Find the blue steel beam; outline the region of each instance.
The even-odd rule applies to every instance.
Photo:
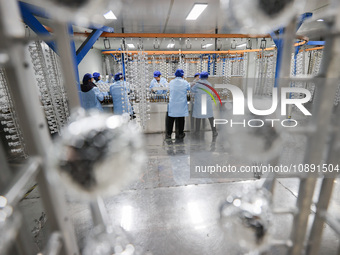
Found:
[[[24,21],[33,31],[39,35],[50,35],[46,28],[34,17],[34,15],[45,18],[50,18],[50,16],[43,8],[30,4],[18,1]],[[79,64],[85,56],[102,33],[103,32],[108,32],[113,33],[114,29],[106,26],[96,25],[91,24],[89,27],[90,29],[94,29],[90,35],[77,51],[77,56],[76,60],[77,60],[76,64]],[[55,42],[46,42],[51,48],[53,50],[56,52],[56,47]]]
[[[211,57],[209,54],[208,61],[208,68],[207,73],[208,71],[209,75],[211,75],[210,72],[210,61]]]
[[[83,43],[79,48],[76,53],[77,57],[77,63],[79,66],[79,64],[83,59],[103,32],[104,31],[98,30],[93,30],[92,32]]]
[[[71,48],[71,50],[73,53],[72,59],[74,64],[74,67],[76,78],[77,83],[78,91],[80,91],[80,87],[79,72],[77,65],[76,46],[75,48],[75,44],[73,38],[72,40],[73,36],[73,29],[72,25],[69,25],[69,34],[71,38],[70,42]]]
[[[20,8],[24,8],[30,12],[33,15],[44,18],[49,19],[50,17],[50,16],[43,8],[27,3],[19,1],[19,6]]]
[[[300,14],[299,20],[298,22],[296,31],[298,31],[298,30],[301,26],[304,21],[309,18],[312,17],[313,14],[309,12],[308,12],[306,13],[305,13],[301,15]]]
[[[309,43],[308,41],[306,45],[316,46],[319,45],[325,45],[325,41],[309,41]]]
[[[282,54],[283,44],[283,40],[282,36],[284,31],[283,28],[281,28],[279,29],[279,33],[276,37],[276,33],[272,32],[270,34],[273,40],[277,47],[277,58],[276,65],[275,80],[274,87],[277,87],[278,84],[279,70],[280,72]],[[300,16],[296,29],[297,32],[298,30],[304,21],[312,16],[312,13],[305,13]],[[296,54],[299,52],[295,50],[295,53],[294,58],[296,62]]]
[[[24,4],[20,4],[20,8],[22,15],[22,17],[24,21],[35,33],[39,35],[50,36],[50,34],[44,26],[34,17],[30,11],[30,8],[26,8],[28,7]],[[46,40],[46,44],[55,52],[56,52],[56,47],[55,42],[47,41]]]
[[[89,28],[94,30],[95,29],[100,30],[104,32],[112,33],[114,32],[114,28],[108,27],[107,26],[95,25],[94,26],[93,24],[89,26]]]
[[[124,55],[123,51],[121,55],[122,63],[122,69],[123,73],[124,81],[126,81],[125,72],[125,64]]]
[[[215,68],[216,58],[216,54],[214,54],[213,57],[213,74],[211,75],[215,75]]]

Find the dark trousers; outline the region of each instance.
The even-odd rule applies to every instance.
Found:
[[[199,118],[194,118],[195,120],[195,132],[198,133],[200,131],[201,119]],[[214,120],[214,117],[210,117],[212,118],[209,118],[209,122],[211,127],[211,130],[214,132],[216,132],[216,126],[215,128],[213,124]]]
[[[185,119],[185,117],[170,117],[167,112],[166,119],[166,132],[167,136],[171,136],[173,128],[173,125],[175,121],[176,137],[176,138],[180,138],[183,137],[184,133]]]

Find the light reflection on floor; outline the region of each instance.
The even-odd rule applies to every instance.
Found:
[[[148,166],[140,175],[138,179],[118,195],[104,200],[113,225],[122,227],[133,244],[144,254],[164,255],[197,254],[244,254],[241,250],[237,239],[226,239],[219,223],[219,216],[218,208],[228,195],[240,192],[244,189],[260,184],[263,180],[250,179],[252,180],[205,178],[207,179],[191,179],[189,169],[190,157],[190,146],[191,140],[189,136],[185,137],[183,143],[174,142],[169,144],[164,141],[164,134],[151,134],[145,136],[148,154]],[[73,218],[80,247],[84,247],[88,235],[93,226],[88,205],[70,198],[69,209]],[[290,207],[295,205],[299,182],[295,179],[280,179],[277,183],[273,201],[276,207]],[[273,239],[282,240],[289,238],[292,220],[292,215],[276,215],[273,221]],[[329,255],[336,254],[339,240],[327,225],[324,230],[324,237],[320,253]],[[285,157],[281,160],[289,162],[297,158],[296,152],[292,149],[284,148]],[[334,212],[339,212],[340,197],[336,187],[331,209]],[[272,247],[269,254],[285,254],[287,249],[282,247]],[[205,141],[211,141],[211,132],[206,132]],[[26,199],[26,206],[30,207],[30,202]],[[294,141],[288,141],[293,148]]]

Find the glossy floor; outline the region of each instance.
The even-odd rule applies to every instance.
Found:
[[[194,140],[187,134],[183,142],[172,141],[168,143],[164,141],[164,134],[150,134],[145,136],[148,155],[148,165],[140,174],[138,179],[118,195],[105,199],[105,205],[114,228],[120,227],[124,229],[129,240],[143,254],[165,255],[194,254],[246,254],[245,250],[240,247],[239,233],[235,233],[234,237],[227,236],[221,227],[219,209],[221,204],[228,196],[239,193],[254,186],[261,186],[263,179],[247,178],[190,178],[190,154]],[[79,246],[83,249],[86,244],[93,225],[88,204],[69,198],[69,208],[76,230]],[[273,201],[273,207],[288,208],[295,205],[299,184],[298,179],[277,179]],[[272,240],[285,240],[289,238],[292,226],[292,215],[274,215],[272,222]],[[280,162],[299,162],[304,157],[301,153],[305,140],[286,139],[286,145],[282,147]],[[339,239],[329,226],[325,225],[321,250],[319,254],[337,254]],[[37,219],[43,210],[39,203],[38,192],[34,191],[22,202],[22,206],[28,210],[32,219]],[[340,210],[339,188],[336,184],[330,209],[332,213],[338,214]],[[207,146],[219,146],[219,139],[214,141],[211,137],[211,132],[205,132],[203,142]],[[269,254],[286,254],[287,250],[286,246],[274,246],[269,249]],[[242,157],[234,157],[226,155],[236,163],[241,164]],[[317,199],[317,190],[314,197]]]

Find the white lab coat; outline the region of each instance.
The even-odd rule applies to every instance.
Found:
[[[176,77],[176,78],[172,80],[169,84],[170,94],[168,109],[168,116],[173,117],[184,117],[188,116],[187,94],[187,91],[191,90],[190,89],[190,85],[187,81],[180,77]]]

